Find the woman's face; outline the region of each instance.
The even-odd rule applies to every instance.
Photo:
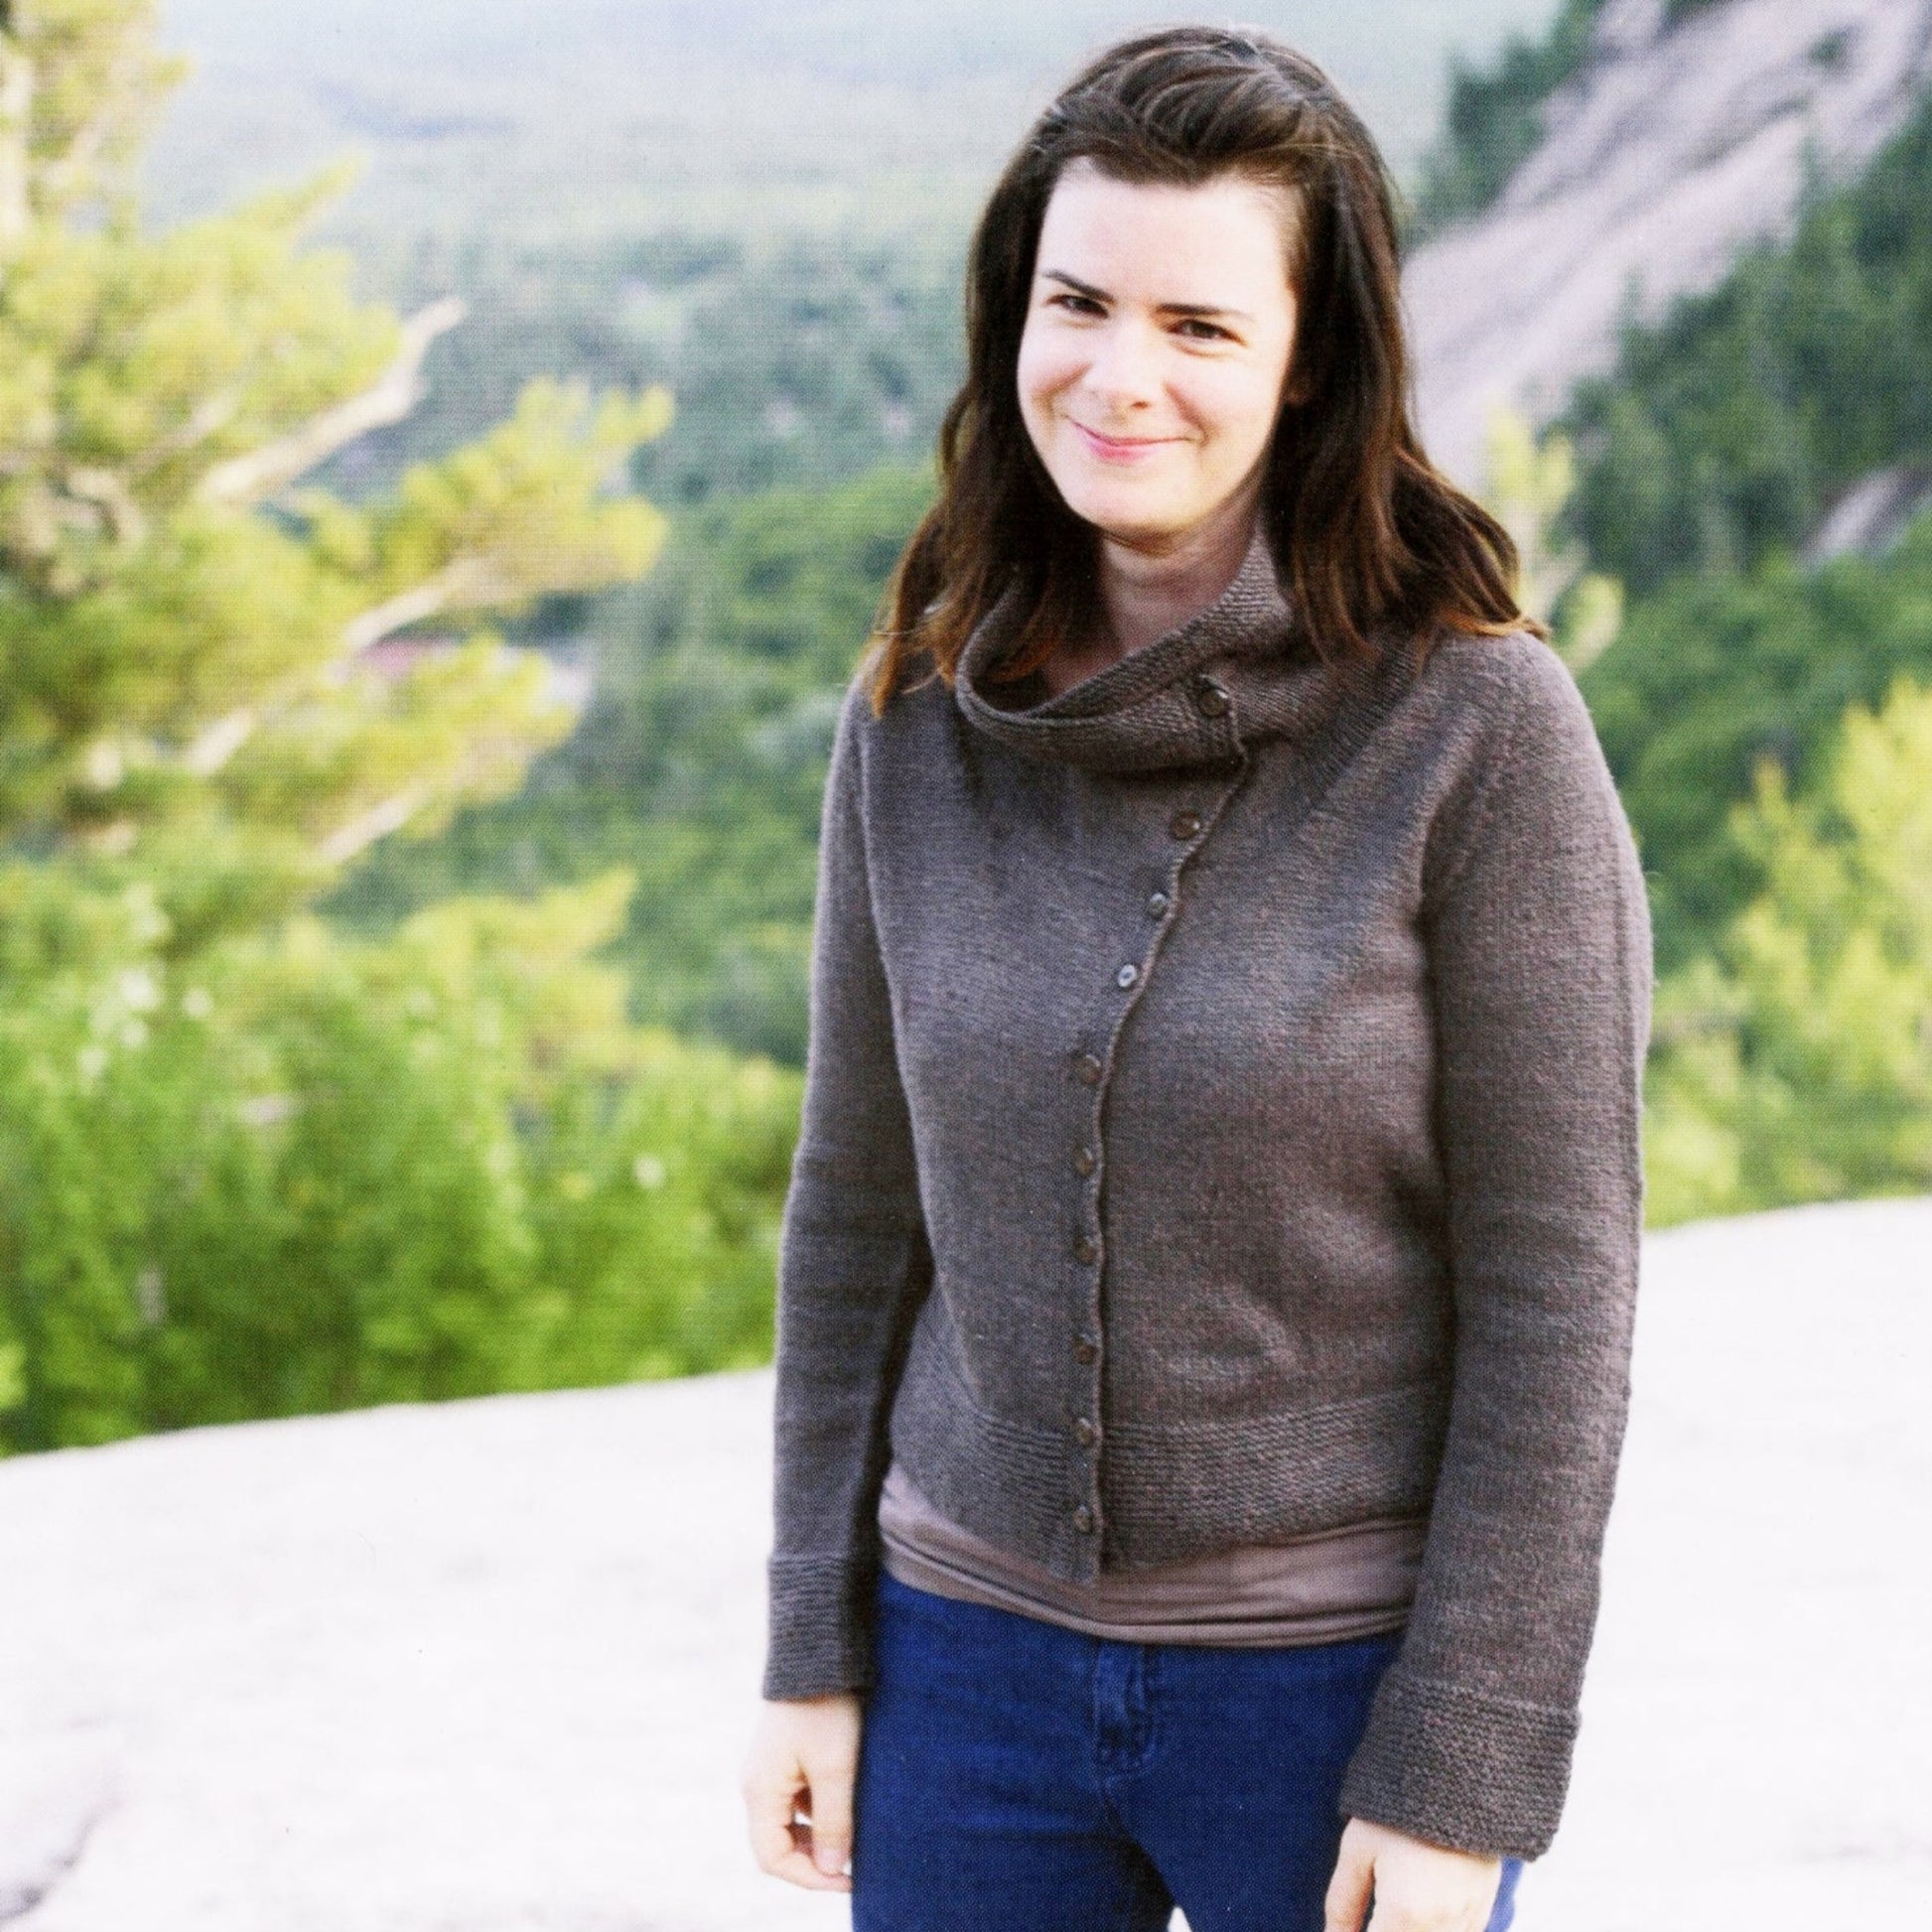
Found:
[[[1285,201],[1279,192],[1231,175],[1194,187],[1126,184],[1081,161],[1062,172],[1045,210],[1017,367],[1022,417],[1042,463],[1073,513],[1136,549],[1165,550],[1225,516],[1247,514],[1256,500],[1294,345],[1298,309],[1288,279]]]

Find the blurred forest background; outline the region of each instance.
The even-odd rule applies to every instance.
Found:
[[[958,270],[975,202],[1024,119],[1085,48],[1136,18],[1118,5],[680,5],[572,0],[267,7],[209,0],[0,0],[0,1453],[252,1416],[695,1372],[767,1359],[776,1230],[799,1102],[818,804],[835,713],[887,573],[930,492],[928,450],[958,370]],[[1646,1131],[1654,1221],[1932,1186],[1932,517],[1862,553],[1830,555],[1819,528],[1860,480],[1932,472],[1932,105],[1856,181],[1816,185],[1794,231],[1623,343],[1541,442],[1500,440],[1496,488],[1530,502],[1539,545],[1596,597],[1560,625],[1638,833],[1656,909],[1660,988]],[[1395,0],[1374,9],[1316,0],[1285,31],[1329,65],[1385,140],[1417,234],[1481,214],[1540,136],[1542,108],[1580,64],[1601,0]]]

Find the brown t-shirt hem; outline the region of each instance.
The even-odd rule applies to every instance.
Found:
[[[1113,1641],[1265,1648],[1344,1641],[1401,1630],[1407,1621],[1427,1531],[1427,1518],[1377,1520],[1266,1547],[1243,1547],[1160,1567],[1104,1574],[1092,1584],[1071,1584],[977,1537],[939,1513],[895,1460],[889,1469],[879,1505],[883,1568],[901,1584],[952,1598],[1004,1609]]]

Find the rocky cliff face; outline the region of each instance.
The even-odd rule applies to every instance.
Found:
[[[1548,105],[1545,138],[1489,211],[1419,248],[1407,270],[1406,291],[1417,350],[1422,428],[1433,458],[1465,484],[1479,482],[1487,420],[1499,404],[1544,421],[1560,410],[1578,378],[1610,366],[1626,303],[1648,321],[1680,296],[1709,290],[1749,243],[1789,232],[1812,154],[1831,180],[1855,175],[1899,128],[1932,81],[1932,0],[1607,0],[1587,65]]]

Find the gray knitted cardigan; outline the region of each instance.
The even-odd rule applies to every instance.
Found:
[[[1446,635],[1426,657],[1394,647],[1368,680],[1326,671],[1298,632],[1259,543],[1226,595],[1201,617],[1043,703],[1000,709],[984,675],[1012,643],[1013,612],[997,609],[967,645],[954,687],[928,678],[873,716],[859,677],[845,694],[824,803],[805,1098],[781,1234],[766,1698],[867,1688],[879,1490],[892,1453],[946,1516],[1069,1581],[1389,1516],[1431,1516],[1415,1609],[1344,1782],[1344,1812],[1465,1850],[1536,1857],[1551,1841],[1565,1793],[1625,1408],[1640,1222],[1639,1092],[1652,979],[1647,901],[1632,839],[1576,683],[1544,642]]]

